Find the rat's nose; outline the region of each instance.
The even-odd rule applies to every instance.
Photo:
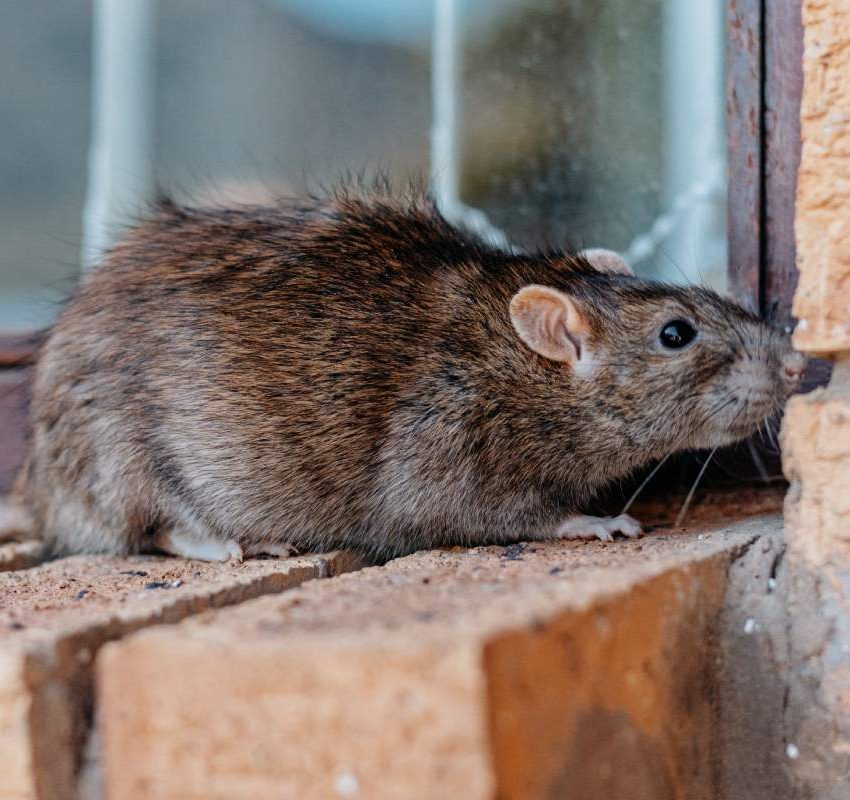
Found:
[[[782,368],[785,378],[790,382],[795,383],[799,382],[802,377],[806,363],[805,357],[801,353],[795,352],[790,352],[782,358]]]

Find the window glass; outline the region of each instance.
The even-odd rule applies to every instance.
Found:
[[[360,15],[357,3],[266,2],[252,0],[150,0],[155,9],[153,149],[157,182],[179,197],[198,201],[261,200],[276,192],[320,187],[347,173],[386,171],[400,180],[427,173],[430,114],[429,62],[430,2],[424,3],[417,19],[390,11],[402,4],[387,1]],[[0,74],[15,79],[0,81],[0,116],[3,139],[0,161],[0,330],[24,329],[49,323],[79,275],[89,151],[91,100],[92,3],[80,0],[15,2],[0,0]],[[131,219],[137,208],[118,209],[120,219]]]
[[[461,43],[463,62],[461,97],[462,201],[486,211],[491,221],[522,245],[604,246],[627,253],[640,275],[674,281],[698,281],[721,287],[726,283],[725,169],[724,1],[714,0],[519,0],[484,19],[464,20]]]
[[[78,0],[20,2],[4,0],[0,4],[0,216],[0,329],[23,329],[43,324],[54,315],[57,302],[69,289],[78,274],[81,214],[85,188],[90,82],[90,2]]]
[[[425,0],[149,0],[154,9],[152,86],[152,160],[158,183],[179,196],[199,200],[260,200],[275,192],[325,185],[341,174],[385,170],[399,181],[440,171],[444,165],[429,161],[436,94],[432,94],[434,8],[450,6],[458,18],[454,38],[457,67],[450,98],[457,111],[450,150],[459,201],[486,214],[518,246],[606,246],[629,253],[640,274],[671,280],[702,280],[721,287],[725,279],[723,80],[723,0]],[[93,3],[0,0],[0,75],[0,116],[3,134],[0,163],[0,329],[22,329],[48,323],[79,274],[91,130]]]
[[[249,196],[283,188],[295,191],[328,183],[345,174],[372,173],[381,168],[401,180],[427,172],[430,113],[429,67],[430,1],[421,4],[420,15],[399,14],[405,2],[281,0],[265,2],[246,0],[170,0],[160,3],[157,27],[157,165],[163,181],[190,194],[207,185],[224,198],[234,191]]]

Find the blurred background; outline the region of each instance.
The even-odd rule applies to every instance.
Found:
[[[725,286],[724,0],[160,0],[0,1],[0,330],[23,330],[48,324],[77,277],[143,208],[157,185],[183,199],[201,203],[254,202],[327,184],[342,174],[385,171],[398,180],[428,178],[446,214],[514,247],[603,246],[622,251],[644,276]]]

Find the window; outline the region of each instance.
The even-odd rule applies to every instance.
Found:
[[[327,183],[342,172],[384,168],[400,180],[428,174],[446,214],[518,246],[563,245],[611,247],[625,252],[642,276],[725,287],[756,309],[789,324],[794,277],[793,202],[798,156],[801,33],[798,0],[735,0],[727,14],[725,0],[331,0],[150,0],[5,4],[0,12],[0,70],[14,79],[0,85],[5,147],[0,158],[2,252],[0,256],[0,371],[0,380],[17,385],[23,332],[48,324],[79,273],[80,260],[91,260],[143,203],[157,184],[194,201],[263,199],[273,192]],[[22,395],[6,390],[1,421],[0,490],[7,484],[20,450]]]
[[[463,65],[457,90],[460,100],[461,196],[471,204],[486,210],[491,219],[519,244],[574,244],[609,247],[624,252],[639,274],[663,280],[701,282],[723,288],[726,269],[725,201],[726,187],[724,84],[724,4],[718,0],[608,0],[601,2],[550,0],[526,0],[505,5],[486,20],[464,18],[460,38]]]

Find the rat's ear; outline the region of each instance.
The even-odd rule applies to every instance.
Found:
[[[632,276],[634,275],[632,268],[621,255],[611,250],[599,248],[592,248],[581,251],[580,255],[588,261],[597,271]]]
[[[574,301],[567,295],[555,289],[537,285],[529,285],[519,290],[510,301],[510,317],[517,334],[530,349],[548,359],[560,362],[576,363],[582,358],[583,342],[587,337],[589,327]]]

